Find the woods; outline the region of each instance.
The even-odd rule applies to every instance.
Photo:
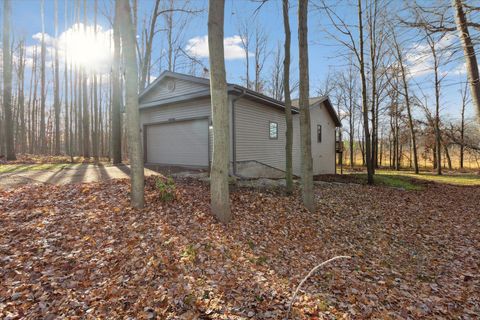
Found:
[[[129,319],[475,319],[480,313],[480,240],[478,212],[480,191],[480,79],[477,54],[480,41],[480,7],[475,0],[396,1],[382,0],[92,0],[1,0],[0,102],[0,319],[106,318]]]

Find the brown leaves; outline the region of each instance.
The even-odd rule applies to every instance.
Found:
[[[354,185],[324,184],[317,188],[319,203],[318,211],[312,215],[302,207],[297,195],[289,197],[279,194],[238,188],[231,195],[234,220],[228,227],[217,223],[210,213],[208,186],[195,181],[177,181],[178,199],[172,202],[160,202],[150,177],[146,189],[147,206],[143,211],[129,208],[129,186],[126,180],[63,186],[26,186],[0,193],[0,316],[15,318],[96,318],[100,317],[154,319],[283,319],[293,290],[312,267],[334,255],[354,255],[355,259],[326,267],[306,282],[293,308],[293,314],[302,319],[359,318],[453,318],[461,316],[473,318],[479,313],[480,228],[478,214],[480,188],[429,185],[423,192],[408,192],[386,188]]]

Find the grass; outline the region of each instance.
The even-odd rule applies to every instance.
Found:
[[[55,169],[61,169],[73,166],[77,164],[55,163],[47,163],[45,164],[10,164],[0,165],[0,173],[1,173],[24,172],[29,171],[50,170]]]
[[[470,186],[480,185],[480,175],[469,173],[446,173],[440,176],[430,172],[422,172],[418,175],[411,171],[401,171],[381,170],[377,170],[376,173],[380,176],[384,175],[388,176],[397,177],[401,177],[439,183],[450,184],[457,185]]]
[[[430,172],[421,172],[420,174],[416,174],[412,171],[398,171],[381,169],[377,169],[374,178],[374,184],[381,185],[408,190],[423,190],[422,182],[432,182],[444,184],[467,186],[476,186],[480,185],[480,176],[469,173],[446,173],[440,176]],[[366,183],[367,178],[366,173],[351,172],[346,174],[358,178],[361,183]]]

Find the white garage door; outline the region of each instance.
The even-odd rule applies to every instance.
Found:
[[[208,119],[202,119],[200,120],[194,120],[146,126],[146,134],[147,162],[150,163],[174,165],[197,166],[208,166]]]

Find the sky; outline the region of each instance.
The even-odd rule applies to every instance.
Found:
[[[238,29],[240,21],[244,21],[253,28],[256,23],[260,24],[268,38],[269,47],[272,51],[279,44],[283,44],[283,20],[280,0],[270,0],[257,10],[260,5],[258,1],[240,0],[226,0],[225,17],[225,50],[227,77],[229,82],[242,84],[245,72],[245,60]],[[92,46],[93,28],[93,0],[87,0],[88,22],[92,36],[87,40],[74,36],[74,30],[83,26],[73,26],[73,12],[74,0],[59,0],[59,43],[61,48],[66,47],[70,57],[74,56],[79,61],[93,60],[98,67],[108,69],[108,59],[111,53],[110,44],[111,26],[107,17],[111,14],[112,0],[99,0],[99,11],[98,20],[100,36]],[[309,46],[310,92],[311,96],[317,95],[319,88],[323,87],[329,73],[344,69],[346,65],[345,55],[346,49],[328,34],[333,30],[324,12],[318,9],[319,1],[312,1],[310,6],[309,21]],[[24,37],[31,53],[34,44],[38,44],[42,33],[40,12],[41,4],[40,0],[12,0],[14,34],[16,38]],[[208,0],[191,0],[191,6],[205,10],[190,19],[182,39],[182,48],[208,66],[207,22],[207,14]],[[411,81],[415,87],[421,87],[428,98],[429,103],[433,108],[433,87],[430,57],[427,53],[425,45],[415,39],[416,35],[410,32],[407,37],[411,35],[412,39],[407,45],[409,52],[407,62],[411,71]],[[443,81],[442,98],[442,114],[451,117],[459,117],[459,90],[466,78],[461,55],[447,66],[442,66],[442,72],[446,75]],[[292,80],[298,79],[298,66],[297,12],[296,1],[292,1],[290,21],[292,31]],[[346,1],[330,1],[336,12],[352,25],[357,24],[355,8]],[[47,42],[55,36],[54,25],[54,0],[45,0],[45,28]],[[149,16],[153,6],[153,0],[138,0],[138,9],[139,25],[143,17]],[[267,60],[264,73],[268,75],[273,57],[273,51]],[[458,40],[455,35],[442,40],[446,46]],[[154,49],[154,55],[160,55],[161,44],[157,43]],[[157,76],[160,70],[154,70],[152,77]],[[65,20],[65,3],[67,7],[67,20]],[[469,108],[467,115],[473,115],[473,111]],[[65,37],[65,29],[70,37]],[[253,74],[253,66],[249,72]],[[70,39],[68,43],[64,39]]]

